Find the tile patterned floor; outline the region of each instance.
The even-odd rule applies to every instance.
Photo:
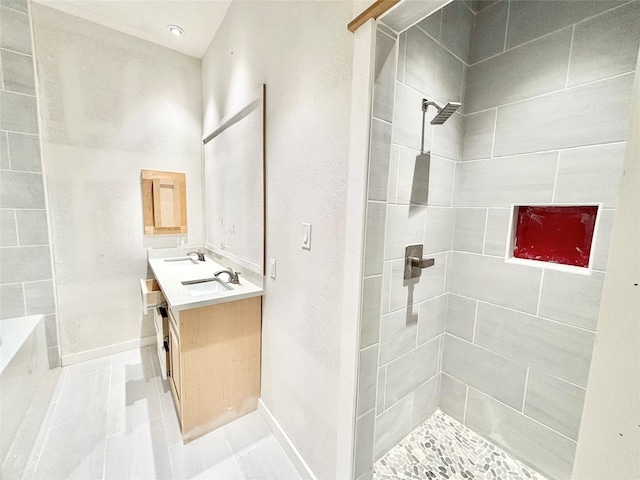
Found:
[[[99,480],[106,479],[220,479],[226,480],[273,479],[301,479],[294,466],[257,412],[245,416],[187,445],[182,444],[179,426],[168,382],[162,380],[157,359],[152,346],[50,371],[16,438],[2,469],[0,477],[7,480],[28,479],[60,480],[65,479]]]
[[[439,411],[411,433],[374,465],[373,480],[428,479],[523,480],[546,480],[541,475],[532,470],[443,413]]]

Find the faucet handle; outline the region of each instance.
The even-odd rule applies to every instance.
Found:
[[[242,273],[238,271],[234,271],[232,267],[227,267],[230,273],[230,283],[235,284],[240,284],[238,276]]]

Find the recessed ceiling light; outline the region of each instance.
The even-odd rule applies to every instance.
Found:
[[[167,27],[172,35],[177,36],[181,36],[184,34],[184,30],[180,27],[176,25],[168,25],[168,27]]]

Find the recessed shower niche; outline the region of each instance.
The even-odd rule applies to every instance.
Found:
[[[431,441],[447,428],[454,437],[465,428],[537,472],[532,478],[571,479],[600,309],[617,194],[622,172],[637,49],[638,30],[624,23],[638,14],[638,2],[614,8],[601,2],[555,2],[569,14],[551,25],[546,2],[469,2],[453,0],[437,10],[434,2],[402,2],[379,19],[376,34],[366,226],[353,478],[435,478],[443,472],[451,478],[472,477],[453,461],[456,472],[450,472],[433,451],[442,450],[444,459],[474,459],[474,451],[450,451]],[[425,255],[436,262],[411,284],[403,284],[405,246],[423,243]],[[432,108],[423,122],[422,99],[440,104],[461,104],[443,125],[432,125]],[[505,465],[481,455],[483,471],[496,471],[485,478],[526,478],[501,470]],[[625,48],[634,49],[623,69],[612,69],[610,58]],[[598,109],[607,119],[594,116],[595,102],[606,101],[618,107]],[[616,37],[598,33],[615,24]],[[430,153],[428,175],[423,173],[426,151]],[[431,446],[418,454],[415,443]],[[429,191],[417,201],[413,193]],[[434,426],[441,413],[448,418]]]
[[[576,206],[540,205],[512,206],[512,221],[506,255],[507,261],[540,266],[546,268],[567,269],[579,273],[587,273],[591,263],[593,244],[597,224],[599,205]]]

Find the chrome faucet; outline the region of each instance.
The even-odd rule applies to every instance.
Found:
[[[198,256],[198,261],[204,262],[205,261],[205,257],[203,252],[201,251],[194,251],[192,252],[188,252],[186,255],[188,256],[193,254],[197,254]]]
[[[227,269],[220,270],[214,273],[214,276],[217,277],[221,274],[224,273],[228,274],[230,279],[228,283],[235,284],[240,284],[238,276],[241,272],[234,272],[232,268],[228,267]]]

